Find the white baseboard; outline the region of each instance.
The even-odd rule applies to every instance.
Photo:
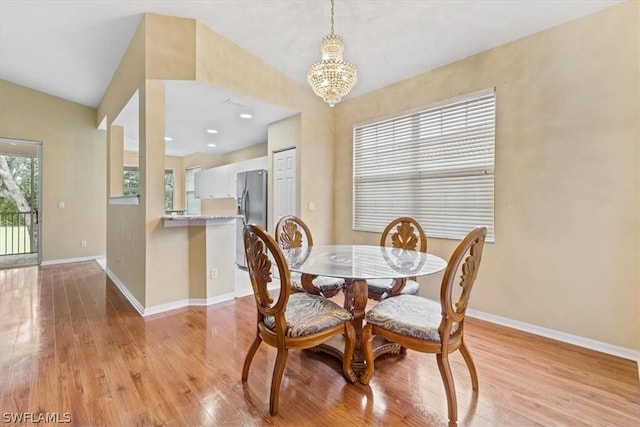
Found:
[[[638,373],[640,378],[640,351],[636,351],[631,349],[606,343],[583,337],[570,334],[539,326],[518,321],[487,313],[481,312],[476,310],[468,309],[467,312],[469,316],[497,324],[567,343],[623,358],[637,362],[638,366]]]
[[[61,264],[87,261],[91,261],[106,257],[103,255],[92,255],[94,256],[81,257],[62,259],[42,261],[41,264],[43,266]]]
[[[156,314],[189,306],[207,306],[224,302],[233,300],[235,296],[234,292],[212,297],[205,299],[185,299],[172,302],[149,307],[144,309],[142,316],[148,316]]]
[[[122,294],[131,304],[141,316],[144,316],[144,312],[145,310],[143,306],[130,292],[126,287],[120,280],[109,268],[105,266],[104,270],[107,275],[113,282]]]
[[[145,308],[131,293],[122,282],[109,268],[105,266],[104,270],[107,275],[113,282],[121,293],[131,304],[142,317],[144,317],[189,306],[207,306],[232,300],[236,297],[235,293],[229,293],[204,299],[185,299],[157,305]]]

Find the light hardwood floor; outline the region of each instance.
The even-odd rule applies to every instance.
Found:
[[[274,418],[269,415],[269,386],[276,351],[264,345],[258,350],[245,388],[240,381],[243,359],[255,332],[255,308],[252,295],[206,308],[187,308],[146,318],[139,317],[94,261],[44,267],[27,267],[0,271],[0,425],[8,413],[69,413],[74,426],[130,426],[147,425],[202,426],[341,426],[446,425],[446,399],[434,356],[410,352],[404,357],[388,356],[376,360],[376,371],[370,385],[348,384],[341,375],[338,361],[308,352],[290,351],[280,396],[280,411]],[[457,390],[460,426],[638,426],[640,418],[640,389],[636,363],[473,319],[468,319],[467,342],[478,371],[480,391],[473,395],[468,372],[458,352],[450,358]]]

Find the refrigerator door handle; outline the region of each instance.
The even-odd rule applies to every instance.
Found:
[[[243,225],[247,225],[248,221],[246,205],[246,202],[248,194],[247,188],[245,186],[241,199],[240,209],[240,213],[242,216]]]
[[[243,214],[245,218],[245,224],[248,224],[249,222],[249,214],[248,216],[250,199],[249,196],[249,192],[247,191],[245,192],[244,201],[244,210]]]

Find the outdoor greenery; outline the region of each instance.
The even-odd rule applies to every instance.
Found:
[[[28,253],[37,250],[37,225],[35,211],[38,205],[38,177],[39,171],[37,158],[21,156],[0,155],[0,255],[22,253]]]
[[[0,213],[17,212],[26,212],[37,206],[38,184],[38,177],[39,171],[37,165],[37,159],[29,157],[0,155]],[[19,225],[16,215],[0,215],[2,225]]]
[[[139,171],[137,166],[125,166],[123,173],[123,195],[135,195],[139,194]],[[165,169],[165,210],[172,210],[173,208],[175,177],[173,169]]]

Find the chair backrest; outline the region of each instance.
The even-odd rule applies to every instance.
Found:
[[[309,246],[313,246],[313,239],[309,227],[298,217],[292,215],[288,215],[282,217],[278,222],[275,229],[275,239],[278,245],[283,249],[291,249]]]
[[[416,219],[409,217],[399,217],[389,223],[381,235],[380,246],[389,246],[401,249],[416,250],[422,252],[427,252],[427,237],[421,225]]]
[[[286,333],[286,323],[284,314],[291,288],[289,268],[281,250],[274,240],[261,226],[249,224],[244,227],[243,238],[248,270],[258,311],[259,322],[266,316],[274,316],[276,321],[276,328],[278,332]],[[273,279],[273,260],[275,263],[281,284],[277,300],[274,300],[268,288]]]
[[[487,227],[477,227],[470,231],[456,248],[451,256],[445,271],[441,286],[440,299],[443,314],[441,323],[439,327],[440,336],[443,337],[443,345],[447,341],[454,323],[459,325],[455,334],[462,334],[465,315],[472,288],[476,279],[482,256],[483,248],[487,232]],[[462,289],[454,304],[453,298],[453,288],[456,277],[457,271],[461,271],[459,284]]]

